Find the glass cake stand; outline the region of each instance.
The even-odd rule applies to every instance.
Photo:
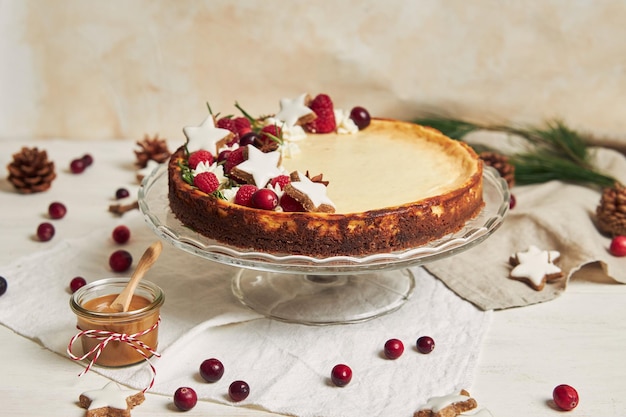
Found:
[[[168,196],[167,164],[163,164],[143,179],[138,196],[139,207],[151,229],[159,236],[177,248],[209,260],[237,267],[231,282],[233,293],[245,305],[265,316],[283,321],[316,325],[358,322],[368,320],[396,310],[409,299],[415,289],[415,278],[410,268],[454,255],[477,245],[498,229],[509,209],[510,193],[506,183],[493,168],[485,167],[483,186],[484,207],[477,217],[467,222],[463,229],[422,246],[401,251],[360,256],[337,256],[318,258],[300,255],[265,253],[226,245],[197,233],[181,223],[170,210]]]

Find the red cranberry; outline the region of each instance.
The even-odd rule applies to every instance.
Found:
[[[614,237],[611,242],[609,250],[612,255],[618,257],[622,257],[626,256],[626,236],[619,235]]]
[[[292,197],[285,193],[280,199],[280,205],[284,212],[304,212],[305,210],[301,203]]]
[[[265,210],[273,210],[277,207],[279,202],[278,198],[276,194],[273,190],[266,188],[262,188],[257,191],[252,195],[251,200],[252,207]]]
[[[7,281],[4,277],[0,276],[0,296],[1,296],[6,292],[8,285]]]
[[[352,371],[350,367],[344,364],[339,364],[334,366],[331,373],[331,379],[334,384],[339,387],[345,386],[351,381],[352,375]]]
[[[63,218],[66,214],[67,210],[64,204],[63,204],[59,202],[54,202],[49,205],[48,210],[49,217],[52,219],[59,219]]]
[[[217,382],[223,376],[224,370],[223,364],[218,359],[212,358],[203,361],[200,366],[199,371],[202,378],[209,382]]]
[[[431,352],[432,352],[435,347],[435,343],[433,339],[431,337],[427,336],[422,336],[417,339],[416,345],[417,349],[420,353],[427,354]]]
[[[128,270],[132,264],[132,255],[128,251],[124,250],[117,250],[111,254],[109,260],[109,264],[111,268],[114,272],[123,272]]]
[[[579,400],[579,396],[576,390],[572,387],[566,384],[562,384],[554,388],[553,393],[553,399],[556,406],[565,411],[569,411],[575,408],[578,404]]]
[[[350,113],[350,117],[360,130],[362,130],[369,126],[371,119],[369,112],[365,108],[357,106],[352,109]]]
[[[404,350],[404,346],[402,342],[398,339],[389,339],[384,346],[384,352],[385,356],[389,359],[397,359],[403,354]]]
[[[509,209],[513,209],[516,205],[516,199],[514,195],[512,193],[510,196],[509,207]]]
[[[70,169],[72,173],[77,174],[82,173],[85,169],[86,168],[85,163],[82,159],[75,159],[71,161],[70,165]]]
[[[231,153],[232,151],[227,149],[222,151],[218,154],[217,161],[218,163],[222,163],[226,161]]]
[[[192,388],[188,387],[179,387],[175,392],[173,397],[175,406],[182,411],[187,411],[192,409],[196,405],[197,401],[197,394]]]
[[[230,397],[233,401],[238,402],[243,400],[247,398],[250,392],[250,387],[245,381],[237,380],[230,384],[228,392]]]
[[[90,154],[86,154],[82,156],[81,160],[83,161],[85,168],[91,166],[93,163],[93,158]]]
[[[39,225],[37,229],[37,236],[40,241],[48,241],[52,239],[55,233],[55,229],[53,225],[51,223],[45,222]]]
[[[250,131],[242,136],[239,140],[239,144],[241,147],[249,145],[254,145],[254,143],[260,139],[259,135],[256,133],[252,131]]]
[[[126,188],[118,188],[115,193],[116,199],[121,199],[129,197],[130,193],[129,192]]]
[[[128,227],[124,225],[120,225],[116,227],[115,227],[112,233],[112,237],[115,242],[119,244],[123,244],[127,242],[129,240],[130,236],[130,231]]]
[[[86,285],[86,280],[82,277],[79,276],[74,278],[70,281],[70,289],[72,293],[76,292],[77,290],[85,285]]]

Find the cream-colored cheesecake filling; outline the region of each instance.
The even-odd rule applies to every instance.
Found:
[[[374,121],[367,129],[352,135],[309,135],[307,139],[297,143],[301,152],[283,160],[282,164],[287,172],[297,171],[304,172],[309,171],[310,175],[323,174],[323,179],[329,181],[327,192],[336,207],[336,213],[354,213],[400,205],[443,194],[462,185],[476,168],[467,154],[467,150],[452,140],[437,141],[424,139],[418,129],[385,129]]]

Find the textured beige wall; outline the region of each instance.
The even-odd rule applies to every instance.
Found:
[[[291,97],[303,92],[331,94],[339,108],[364,105],[375,115],[409,119],[432,111],[483,122],[518,123],[539,123],[548,118],[559,117],[575,128],[618,140],[626,139],[626,0],[596,0],[508,1],[486,0],[427,1],[407,0],[368,1],[360,0],[171,1],[139,0],[0,0],[0,137],[140,138],[146,133],[182,139],[181,126],[199,123],[206,114],[206,102],[221,113],[234,113],[235,100],[254,113],[276,111],[280,97]]]

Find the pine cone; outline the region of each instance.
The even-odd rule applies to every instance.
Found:
[[[515,166],[509,163],[509,158],[505,155],[500,154],[493,152],[486,151],[479,154],[479,157],[483,160],[485,164],[492,167],[497,170],[502,178],[507,182],[509,189],[515,185]]]
[[[604,188],[600,202],[596,210],[596,215],[597,225],[601,232],[612,236],[621,235],[626,235],[626,187],[621,184],[617,183],[612,187]]]
[[[27,194],[45,191],[50,188],[52,182],[56,177],[54,162],[48,160],[47,152],[43,150],[40,151],[37,147],[31,148],[23,147],[20,152],[13,155],[13,161],[7,167],[9,174],[8,179],[20,193]]]
[[[137,159],[136,164],[137,168],[145,168],[147,165],[149,160],[153,160],[159,163],[162,163],[168,160],[171,154],[169,150],[165,139],[160,139],[156,134],[152,139],[146,134],[143,140],[136,142],[140,149],[134,151]]]

